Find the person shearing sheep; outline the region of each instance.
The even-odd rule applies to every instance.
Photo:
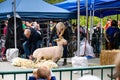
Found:
[[[59,38],[63,38],[67,40],[68,43],[69,37],[69,33],[68,35],[69,32],[67,28],[64,24],[63,22],[58,22],[56,25],[56,27],[55,25],[50,36],[50,40],[49,43],[50,41],[49,46],[56,46],[56,42],[54,42],[54,39]],[[63,52],[63,56],[64,60],[63,65],[66,65],[67,63],[67,55],[68,51],[67,48],[67,44],[63,46],[64,50]]]

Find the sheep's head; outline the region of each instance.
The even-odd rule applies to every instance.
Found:
[[[57,45],[62,46],[63,45],[67,45],[67,40],[66,40],[64,38],[60,38],[53,40],[57,42]]]

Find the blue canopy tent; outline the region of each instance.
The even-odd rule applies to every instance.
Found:
[[[37,1],[31,0],[16,0],[16,12],[23,18],[71,18],[74,16],[71,16],[71,12],[67,10],[54,6],[48,3],[43,1],[44,0],[35,0]],[[7,0],[1,3],[0,4],[0,18],[6,18],[8,14],[9,15],[13,15],[13,0]],[[28,4],[30,5],[27,5]]]
[[[120,14],[120,8],[114,8],[110,9],[106,9],[96,10],[95,12],[95,16],[100,17],[98,18],[103,18],[103,17],[111,15]]]
[[[94,3],[94,9],[96,10],[100,9],[98,10],[102,9],[111,8],[116,8],[120,7],[119,3],[120,5],[120,1],[116,0],[95,0]]]
[[[109,15],[119,14],[120,12],[119,7],[120,9],[120,1],[118,0],[93,0],[95,1],[91,0],[92,1],[89,0],[88,5],[89,6],[88,11],[89,9],[88,13],[90,16],[90,11],[93,10],[94,10],[95,13],[93,14],[96,16],[102,18]],[[53,5],[66,9],[70,11],[75,12],[77,11],[77,0],[66,0],[66,1],[59,3]],[[80,12],[81,10],[80,14],[82,15],[86,15],[85,4],[85,0],[80,0]],[[91,6],[92,4],[92,8]]]
[[[95,6],[94,7],[95,13],[94,11],[95,15],[96,16],[102,18],[106,16],[118,14],[120,14],[120,1],[116,0],[106,0],[108,1],[104,0],[95,0],[94,4]],[[100,3],[99,4],[99,2],[100,2]]]
[[[54,5],[68,10],[74,12],[72,11],[77,11],[77,0],[66,0],[66,1],[54,4]],[[84,0],[80,0],[80,9],[81,9],[85,7],[85,3],[84,5],[85,1]]]
[[[72,12],[76,12],[77,10],[77,0],[66,0],[66,1],[54,4],[56,6],[60,7],[64,9],[66,9]],[[81,15],[86,11],[85,8],[86,8],[86,4],[85,0],[80,0],[80,11]],[[91,10],[91,7],[90,6],[92,2],[93,4],[94,0],[88,0],[88,4],[89,8],[88,6],[89,10]]]

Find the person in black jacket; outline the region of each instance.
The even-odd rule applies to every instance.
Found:
[[[25,54],[26,58],[32,59],[32,56],[31,56],[35,49],[39,48],[37,47],[41,40],[41,36],[40,35],[36,30],[32,28],[27,28],[29,29],[25,29],[24,34],[26,39],[24,43],[23,42],[23,47]]]
[[[53,28],[50,38],[50,39],[49,43],[50,41],[49,46],[56,46],[57,45],[55,41],[54,43],[54,39],[63,37],[65,39],[68,41],[69,39],[69,32],[67,28],[64,24],[63,22],[58,22],[57,25]],[[67,49],[67,45],[63,45],[64,50],[63,53],[64,60],[63,65],[66,65],[67,63],[67,56],[68,50]]]
[[[6,36],[5,40],[6,38],[5,45],[5,49],[4,53],[6,53],[6,50],[10,48],[15,48],[15,44],[14,33],[14,17],[12,17],[8,19],[8,24],[6,32]],[[22,22],[21,18],[16,17],[16,40],[17,44],[16,45],[18,46],[16,46],[19,50],[19,54],[20,52],[19,57],[23,52],[23,47],[22,46],[23,42],[23,38],[24,36],[23,35]]]

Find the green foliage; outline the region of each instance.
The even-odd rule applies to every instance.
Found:
[[[53,4],[64,1],[65,0],[43,0],[49,3]]]
[[[5,0],[0,0],[0,2],[3,2]]]
[[[107,19],[117,20],[117,15],[106,16],[106,17],[102,18],[102,25],[104,26],[106,24]],[[80,16],[80,25],[85,26],[86,25],[86,16]],[[100,18],[97,17],[94,17],[94,25],[97,25],[100,22]],[[72,25],[74,23],[76,24],[77,21],[76,21],[76,19],[72,19]],[[89,17],[89,21],[88,21],[89,22],[89,27],[90,27],[90,17]],[[120,15],[119,15],[120,16]],[[119,18],[119,17],[118,17]],[[119,20],[120,20],[120,19]]]
[[[80,16],[80,25],[85,26],[86,26],[86,16]],[[94,17],[94,24],[97,24],[100,20],[98,17]],[[76,23],[76,19],[74,19],[73,18],[72,23]],[[89,19],[88,23],[90,26],[90,16]]]

